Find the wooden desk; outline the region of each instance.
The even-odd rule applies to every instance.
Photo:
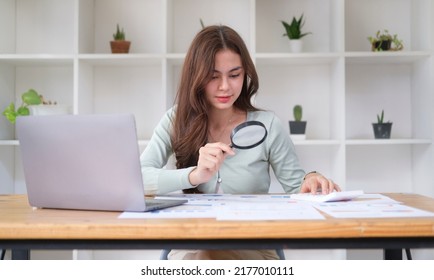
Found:
[[[23,195],[0,195],[0,248],[10,249],[23,253],[15,258],[29,258],[28,251],[32,249],[167,249],[171,248],[246,249],[286,248],[299,249],[338,249],[342,248],[355,249],[364,249],[381,248],[385,250],[385,258],[402,258],[402,248],[434,248],[434,217],[414,218],[339,219],[328,217],[324,220],[246,221],[218,221],[211,219],[118,219],[119,212],[78,211],[66,210],[34,209],[28,205],[27,197]],[[407,205],[434,212],[434,199],[414,194],[386,194],[392,198],[403,202]]]

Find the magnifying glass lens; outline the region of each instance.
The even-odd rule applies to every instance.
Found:
[[[260,122],[256,121],[248,121],[241,124],[234,128],[232,132],[231,137],[232,146],[236,148],[243,149],[248,149],[256,147],[264,141],[267,135],[267,131],[264,124]]]

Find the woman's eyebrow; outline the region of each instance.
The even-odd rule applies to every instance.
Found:
[[[232,72],[242,69],[242,66],[239,66],[235,67],[232,69],[227,72]],[[215,69],[213,71],[218,73],[222,73],[221,72]]]

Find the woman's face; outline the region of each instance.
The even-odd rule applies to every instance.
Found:
[[[244,77],[244,70],[242,67],[241,57],[236,53],[230,50],[222,50],[217,52],[215,58],[215,68],[213,71],[212,77],[205,87],[206,99],[213,109],[226,109],[231,108],[241,93]]]

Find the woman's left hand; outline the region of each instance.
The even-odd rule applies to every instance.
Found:
[[[340,187],[330,179],[329,179],[325,177],[319,173],[311,173],[306,175],[305,179],[302,184],[301,188],[300,193],[309,193],[315,194],[319,192],[323,194],[328,194],[334,191],[341,191]]]

